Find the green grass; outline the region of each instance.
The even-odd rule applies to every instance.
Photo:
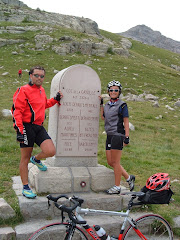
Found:
[[[179,125],[180,115],[180,109],[178,108],[174,111],[167,110],[166,105],[174,107],[174,103],[180,95],[179,78],[180,73],[170,68],[171,64],[180,65],[180,55],[164,50],[149,46],[133,41],[130,58],[126,58],[116,55],[108,54],[104,57],[88,56],[82,55],[77,53],[72,55],[60,56],[48,49],[44,51],[39,51],[35,50],[34,36],[40,32],[26,32],[24,35],[13,35],[1,34],[1,38],[6,38],[23,39],[27,44],[23,49],[22,54],[18,44],[6,46],[0,48],[0,120],[0,197],[4,198],[13,208],[16,212],[16,217],[6,221],[0,220],[0,226],[14,226],[23,221],[18,204],[17,198],[15,194],[12,190],[12,183],[11,176],[19,176],[19,162],[20,154],[19,145],[16,141],[16,137],[11,118],[4,118],[1,113],[2,109],[11,109],[13,94],[19,86],[26,84],[28,80],[28,70],[34,65],[39,64],[44,66],[46,70],[46,78],[44,83],[44,87],[48,97],[50,93],[50,87],[51,81],[54,76],[54,70],[61,70],[75,64],[83,64],[88,60],[92,61],[91,67],[95,70],[101,79],[102,89],[102,93],[106,93],[106,87],[108,82],[114,79],[120,81],[123,87],[124,94],[129,92],[140,94],[144,92],[153,94],[159,97],[160,108],[153,108],[151,102],[128,102],[130,117],[130,121],[135,127],[135,131],[130,131],[130,145],[124,149],[121,163],[128,172],[136,175],[136,185],[135,190],[139,191],[145,184],[147,178],[157,172],[169,172],[172,181],[177,178],[178,182],[173,182],[171,187],[175,194],[173,197],[175,201],[169,205],[154,205],[144,209],[150,210],[165,216],[172,224],[172,218],[176,216],[180,215],[180,164],[179,165],[180,153],[179,149],[180,143],[180,129]],[[48,34],[57,39],[64,35],[68,35],[81,42],[83,38],[90,38],[94,41],[103,41],[69,29],[60,28],[56,26],[52,32],[41,32],[43,34]],[[100,164],[107,166],[105,152],[105,145],[104,124],[100,119],[98,154],[98,160]],[[114,41],[118,44],[122,37],[118,35],[101,30],[101,34]],[[18,68],[27,69],[27,72],[23,71],[22,79],[18,79]],[[36,23],[24,23],[21,25],[36,25]],[[1,23],[1,26],[10,25],[14,25],[9,23]],[[12,51],[17,51],[19,55],[12,55]],[[158,115],[162,115],[162,119],[156,119]],[[10,72],[5,76],[1,75],[5,72]],[[176,235],[180,236],[180,234],[177,229]],[[48,125],[47,119],[45,125],[46,129]],[[37,152],[38,148],[33,150]]]

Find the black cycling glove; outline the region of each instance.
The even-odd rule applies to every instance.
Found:
[[[20,142],[24,142],[24,135],[19,132],[17,132],[17,141]]]
[[[103,98],[101,98],[100,105],[103,105]]]
[[[125,144],[129,144],[130,140],[129,137],[125,137],[124,142]]]
[[[55,95],[54,99],[60,102],[60,101],[61,97],[60,99],[61,96],[59,92],[57,92],[56,97]]]

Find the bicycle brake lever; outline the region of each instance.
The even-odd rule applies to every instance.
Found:
[[[64,211],[61,211],[61,215],[62,221],[63,223],[65,218],[64,215]]]
[[[48,201],[48,210],[50,208],[51,204],[49,198]]]

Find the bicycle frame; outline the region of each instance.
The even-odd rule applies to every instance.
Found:
[[[80,221],[84,221],[84,218],[79,214],[94,214],[101,215],[99,214],[105,215],[116,216],[123,217],[124,219],[120,232],[118,239],[118,240],[122,240],[123,238],[124,231],[126,226],[127,222],[131,225],[136,233],[140,238],[140,239],[147,240],[143,234],[138,230],[133,222],[133,221],[129,216],[130,211],[129,208],[126,212],[120,211],[122,212],[110,211],[98,210],[85,208],[77,207],[76,210],[76,218]],[[88,233],[89,234],[90,234],[92,238],[96,240],[99,239],[99,238],[95,231],[91,228],[87,228],[87,225],[82,225]]]
[[[50,207],[50,201],[53,201],[55,206],[61,211],[62,222],[50,224],[39,229],[28,239],[39,239],[40,235],[42,237],[40,239],[47,239],[47,234],[49,237],[48,239],[54,239],[54,233],[52,230],[57,230],[57,234],[59,230],[63,230],[62,236],[65,234],[65,239],[72,239],[75,233],[77,238],[79,235],[78,239],[82,239],[89,240],[85,232],[89,235],[95,240],[101,240],[101,237],[98,236],[94,228],[90,227],[85,219],[80,214],[90,214],[123,217],[123,222],[117,240],[130,239],[134,239],[133,235],[135,234],[138,239],[144,240],[151,239],[151,235],[155,239],[173,239],[173,233],[171,227],[167,221],[161,216],[156,214],[146,214],[142,216],[135,220],[130,216],[130,212],[133,206],[141,205],[144,203],[138,202],[133,202],[134,199],[145,194],[141,192],[134,192],[128,204],[126,211],[116,212],[118,211],[112,211],[100,210],[85,208],[81,208],[81,206],[84,201],[84,199],[76,197],[77,196],[69,197],[66,195],[60,195],[56,197],[50,196],[52,195],[47,195],[48,200],[48,204]],[[65,205],[61,205],[56,202],[61,198],[64,198],[69,200],[72,204]],[[68,217],[67,222],[64,222],[65,217],[63,213],[67,213]],[[111,240],[115,240],[117,239],[112,237]],[[79,226],[75,225],[81,225]],[[58,233],[61,234],[61,232]]]

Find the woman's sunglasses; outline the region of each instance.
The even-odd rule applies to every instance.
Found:
[[[109,89],[109,92],[114,92],[112,91],[116,92],[119,92],[119,89]]]

